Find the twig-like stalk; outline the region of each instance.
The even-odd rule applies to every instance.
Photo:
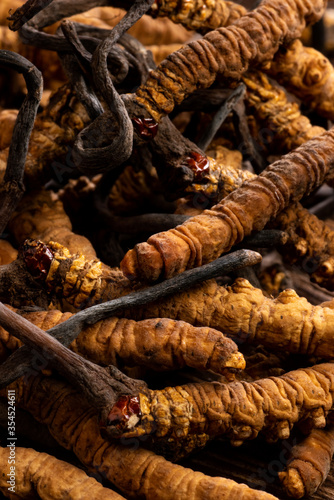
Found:
[[[198,147],[204,151],[206,150],[213,139],[217,131],[238,102],[244,97],[246,88],[244,84],[240,84],[231,94],[226,100],[223,104],[218,110],[206,131],[198,142]]]
[[[143,382],[135,381],[122,373],[117,368],[112,367],[105,369],[83,358],[65,347],[53,337],[17,314],[7,308],[0,301],[0,325],[27,345],[39,354],[46,358],[51,365],[83,394],[91,405],[101,412],[108,411],[116,401],[117,395],[133,393],[135,388],[139,388],[146,384]]]
[[[239,250],[223,257],[205,266],[187,271],[176,277],[141,291],[133,293],[112,301],[97,305],[79,312],[63,323],[49,330],[49,334],[55,337],[58,341],[67,346],[76,338],[84,327],[134,307],[138,307],[165,297],[174,293],[182,291],[204,280],[220,276],[244,267],[255,264],[260,262],[262,258],[260,254],[249,250]],[[0,388],[5,387],[16,379],[32,370],[30,363],[36,360],[36,354],[31,353],[27,347],[22,347],[5,361],[0,368]]]
[[[115,168],[130,157],[133,145],[133,126],[123,101],[114,87],[108,68],[108,54],[119,39],[136,21],[142,17],[152,4],[154,0],[136,0],[122,20],[112,29],[109,36],[99,44],[92,58],[92,71],[95,85],[99,90],[108,106],[108,110],[79,134],[75,142],[73,150],[73,159],[80,170],[85,173],[96,173]],[[103,129],[103,140],[101,144],[98,139]],[[118,123],[115,131],[114,123]]]
[[[13,14],[9,16],[8,20],[11,21],[9,28],[14,31],[18,30],[38,13],[52,3],[53,0],[27,0],[22,7],[18,8]]]
[[[27,155],[30,137],[42,94],[43,88],[42,74],[33,64],[23,57],[18,54],[4,50],[0,52],[0,65],[12,69],[24,75],[27,87],[27,94],[18,114],[14,129],[8,156],[7,166],[4,178],[4,183],[0,189],[0,235],[3,231],[12,213],[15,209],[24,191],[23,179],[25,163]]]

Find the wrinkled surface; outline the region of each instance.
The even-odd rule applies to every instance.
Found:
[[[32,449],[27,448],[15,447],[15,495],[11,494],[8,489],[11,486],[6,482],[9,478],[10,466],[8,463],[9,457],[9,448],[0,448],[0,468],[2,472],[0,475],[0,489],[8,498],[25,498],[29,499],[33,498],[61,500],[65,498],[68,500],[121,500],[125,498],[108,488],[104,488],[97,480],[89,476],[82,470],[72,465],[45,453],[40,453]]]
[[[279,473],[279,477],[288,495],[294,498],[298,498],[315,493],[328,475],[334,451],[334,427],[331,425],[323,429],[315,429],[297,445],[293,447],[285,470]]]
[[[151,72],[145,84],[138,89],[136,93],[138,103],[145,107],[154,119],[158,121],[165,115],[170,113],[176,104],[180,104],[186,97],[197,89],[210,87],[218,75],[226,81],[239,79],[248,68],[250,63],[255,64],[262,64],[270,60],[283,42],[288,43],[300,36],[307,23],[319,20],[327,3],[322,0],[311,1],[291,0],[287,1],[269,0],[264,0],[258,8],[236,20],[234,24],[226,28],[218,28],[205,35],[203,39],[191,42],[178,51],[170,55],[156,70]]]
[[[291,203],[297,201],[323,183],[326,177],[331,174],[334,166],[332,152],[334,145],[334,129],[316,138],[312,139],[268,167],[258,176],[252,180],[244,183],[221,202],[202,214],[194,217],[174,229],[153,235],[144,243],[138,244],[126,254],[121,264],[121,270],[131,279],[154,281],[161,277],[169,278],[187,269],[199,266],[215,259],[252,232],[260,230],[273,218]]]
[[[108,443],[101,437],[97,417],[94,410],[83,404],[82,397],[66,384],[58,381],[39,377],[31,377],[29,385],[24,385],[21,380],[9,386],[16,391],[16,400],[19,405],[31,413],[35,419],[48,425],[50,432],[63,447],[74,452],[78,458],[84,465],[93,467],[122,491],[131,498],[143,497],[147,500],[172,500],[184,498],[188,500],[216,500],[220,498],[229,498],[229,500],[276,500],[273,496],[265,492],[252,490],[248,486],[220,477],[210,477],[198,472],[170,463],[162,457],[140,447],[126,446]]]

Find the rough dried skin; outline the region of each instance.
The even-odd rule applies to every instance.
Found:
[[[261,431],[271,443],[279,439],[287,439],[293,426],[298,422],[305,421],[312,427],[324,427],[326,423],[325,417],[334,405],[334,364],[329,363],[293,371],[278,377],[265,378],[254,382],[233,382],[229,384],[221,384],[217,382],[207,382],[167,388],[140,394],[141,417],[138,424],[131,426],[128,422],[127,431],[121,433],[122,437],[144,436],[152,433],[158,447],[160,438],[166,447],[180,446],[182,451],[182,439],[185,438],[189,446],[189,438],[205,434],[210,438],[220,435],[225,435],[235,444],[240,445],[245,439],[254,439]]]
[[[247,92],[245,102],[248,110],[254,114],[256,129],[252,132],[256,141],[263,131],[263,127],[267,127],[265,133],[269,140],[270,144],[266,144],[271,154],[278,152],[279,154],[286,153],[298,147],[310,139],[325,132],[324,128],[312,125],[309,119],[305,116],[301,114],[300,109],[297,103],[289,102],[283,89],[274,83],[269,81],[266,75],[260,72],[249,72],[242,78],[247,87]]]
[[[89,500],[93,499],[100,500],[124,500],[124,497],[120,495],[108,488],[103,487],[98,481],[93,478],[88,476],[84,471],[74,466],[45,453],[40,453],[32,449],[27,448],[15,447],[15,495],[9,491],[10,485],[7,481],[10,480],[9,448],[0,448],[0,490],[5,496],[10,498],[45,499],[62,500],[65,498],[68,500]]]
[[[197,30],[203,33],[214,29],[232,24],[239,18],[248,12],[244,7],[233,2],[222,0],[181,0],[181,2],[175,2],[175,0],[156,0],[153,4],[150,13],[153,17],[162,17],[166,16],[175,23],[180,23],[185,27],[192,30]]]
[[[64,175],[73,169],[74,165],[68,157],[68,148],[73,142],[78,132],[82,130],[90,121],[84,107],[76,99],[73,93],[68,87],[64,86],[54,94],[47,109],[37,116],[31,136],[25,169],[25,181],[26,187],[35,189],[49,179],[50,171],[58,180],[62,180]],[[8,147],[0,152],[0,181],[2,180],[6,167],[8,155]],[[61,162],[56,159],[60,157],[64,157]]]
[[[334,311],[326,307],[313,306],[304,298],[300,297],[292,290],[285,290],[274,300],[264,296],[261,290],[254,287],[246,280],[240,278],[230,287],[220,287],[213,279],[189,290],[133,310],[128,311],[127,315],[134,319],[153,318],[168,318],[184,321],[193,325],[215,328],[242,342],[262,344],[270,348],[286,350],[290,352],[322,357],[326,359],[334,357],[334,349],[332,339],[334,324]],[[54,243],[49,246],[55,254],[46,282],[51,294],[65,299],[74,307],[83,309],[93,304],[126,295],[134,290],[131,285],[118,268],[109,268],[97,260],[86,260],[83,255],[71,255],[67,249],[58,244]]]
[[[197,286],[185,293],[181,293],[136,310],[131,310],[128,314],[137,320],[150,317],[167,317],[184,321],[197,326],[209,326],[221,331],[235,339],[238,345],[248,343],[257,345],[261,344],[270,349],[321,357],[328,359],[334,358],[333,334],[334,328],[334,310],[328,307],[314,306],[304,298],[297,295],[295,291],[288,289],[280,293],[275,300],[264,296],[262,290],[255,288],[245,279],[238,278],[231,287],[221,287],[213,279]]]
[[[11,244],[8,241],[0,239],[0,265],[10,264],[12,262],[17,258],[17,254],[18,254],[17,250],[13,248]]]
[[[131,279],[138,279],[142,281],[154,281],[161,277],[169,278],[187,269],[199,266],[215,259],[253,231],[261,230],[267,223],[290,204],[297,201],[323,183],[332,173],[334,165],[331,152],[334,145],[334,128],[316,138],[311,140],[268,167],[258,176],[235,190],[222,201],[202,214],[194,217],[174,229],[151,236],[147,242],[139,244],[127,253],[121,263],[121,270]]]
[[[238,369],[245,369],[245,362],[235,343],[220,332],[207,327],[197,328],[182,321],[156,318],[137,322],[128,319],[108,318],[84,329],[69,347],[73,351],[98,364],[119,366],[142,365],[158,371],[176,369],[188,366],[204,370],[212,370],[219,373],[224,372],[229,368]],[[69,318],[71,314],[54,310],[22,314],[26,319],[43,330],[47,330]],[[0,351],[11,351],[20,347],[20,342],[0,326]]]
[[[26,238],[38,239],[45,241],[55,241],[62,245],[66,246],[70,252],[75,253],[79,251],[85,254],[89,258],[96,258],[96,253],[90,241],[85,237],[72,232],[72,224],[63,207],[63,203],[59,199],[53,192],[42,189],[38,191],[32,191],[25,195],[11,218],[9,225],[9,230],[16,240],[18,244],[22,244]]]
[[[328,59],[321,53],[310,47],[304,47],[300,41],[296,40],[290,45],[277,53],[275,58],[270,66],[269,73],[291,92],[301,99],[303,103],[321,115],[329,119],[334,119],[334,107],[333,103],[334,95],[334,68]]]
[[[76,309],[81,309],[125,295],[135,290],[135,289],[129,281],[118,268],[110,268],[97,259],[88,259],[82,254],[71,254],[67,248],[55,242],[50,242],[49,245],[54,254],[54,258],[45,282],[47,288],[52,296],[56,296],[60,299],[64,299]]]
[[[287,1],[277,0],[264,0],[257,9],[243,16],[232,25],[226,28],[219,28],[205,35],[203,39],[191,42],[178,51],[170,55],[156,70],[151,72],[145,84],[136,91],[136,101],[144,107],[157,122],[165,115],[170,113],[176,104],[180,104],[186,97],[197,89],[210,87],[218,75],[226,81],[239,79],[247,71],[249,64],[256,65],[263,64],[271,59],[282,43],[289,43],[300,36],[306,24],[314,22],[320,18],[326,5],[325,1],[321,0],[311,1],[291,0]]]
[[[228,498],[232,500],[276,500],[273,496],[265,492],[253,490],[242,484],[238,484],[231,480],[218,477],[211,477],[171,463],[149,451],[140,447],[124,446],[109,443],[101,437],[97,417],[93,409],[83,405],[82,397],[66,384],[58,381],[36,377],[31,379],[28,385],[24,386],[21,379],[9,387],[16,391],[16,403],[29,411],[37,420],[48,425],[50,432],[62,446],[73,451],[84,465],[93,467],[128,496],[132,498],[142,497],[148,500],[213,500]]]
[[[287,494],[292,497],[298,499],[308,495],[315,493],[320,486],[325,480],[329,474],[331,462],[334,452],[334,426],[330,425],[324,429],[315,429],[300,443],[293,447],[287,464],[286,470],[279,472],[279,477]]]

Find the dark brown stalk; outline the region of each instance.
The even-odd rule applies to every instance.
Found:
[[[202,281],[232,272],[240,268],[259,263],[262,258],[260,254],[249,250],[239,250],[223,257],[205,266],[192,270],[187,271],[175,278],[163,282],[151,287],[102,304],[94,306],[79,312],[63,323],[51,329],[47,333],[55,337],[58,341],[67,346],[76,338],[84,327],[98,321],[120,313],[125,310],[152,302],[188,288]],[[39,362],[45,363],[45,358],[40,359],[36,356],[39,352],[31,353],[27,347],[22,347],[5,361],[0,367],[0,388],[5,387],[19,377],[36,371],[29,364]]]
[[[49,364],[54,368],[82,393],[88,402],[101,413],[102,421],[104,414],[107,418],[110,409],[120,395],[127,394],[131,394],[145,385],[143,381],[136,381],[126,376],[115,367],[103,368],[83,358],[65,347],[52,336],[37,327],[21,316],[8,309],[0,301],[0,325],[13,335],[18,338],[40,355],[48,360]]]
[[[42,94],[43,88],[42,74],[35,66],[26,59],[18,54],[4,50],[0,52],[0,65],[14,70],[20,73],[24,76],[27,87],[27,94],[19,111],[16,121],[9,150],[6,170],[3,184],[0,188],[0,234],[3,232],[24,191],[23,179],[25,163],[27,155],[30,137]]]
[[[9,28],[14,31],[18,30],[38,13],[52,3],[53,0],[28,0],[23,6],[19,8],[12,14],[8,18],[9,21],[11,21]]]
[[[238,102],[244,97],[246,88],[242,82],[230,95],[223,104],[218,110],[212,120],[209,126],[200,139],[197,144],[199,148],[205,152],[211,142],[215,136],[218,130],[227,117],[233,110]]]
[[[152,4],[154,0],[136,0],[124,17],[111,31],[109,36],[99,44],[93,55],[92,64],[92,72],[95,85],[103,97],[108,107],[106,111],[78,135],[73,148],[73,158],[75,163],[82,172],[92,174],[103,172],[117,167],[130,157],[133,145],[133,126],[123,101],[114,87],[108,68],[108,54],[119,39],[136,21],[142,17]],[[98,140],[102,131],[102,141]]]

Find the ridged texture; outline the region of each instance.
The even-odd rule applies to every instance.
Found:
[[[296,40],[288,47],[278,53],[269,68],[268,72],[292,93],[299,97],[303,103],[321,115],[332,120],[334,119],[334,69],[330,61],[321,53],[310,47],[304,47],[300,40]]]
[[[320,135],[326,131],[324,128],[312,125],[310,121],[306,116],[302,115],[298,104],[287,100],[287,96],[283,89],[273,82],[269,82],[268,78],[264,73],[252,71],[247,73],[243,78],[243,82],[247,85],[247,92],[245,101],[248,111],[254,114],[256,130],[252,130],[255,141],[260,136],[264,126],[273,133],[269,137],[270,145],[266,144],[271,154],[276,151],[280,154],[287,153],[316,136]],[[265,131],[267,138],[268,130]]]
[[[210,87],[218,75],[225,80],[238,80],[247,71],[249,64],[256,65],[263,63],[272,59],[280,44],[289,43],[300,36],[307,23],[314,22],[320,18],[326,5],[324,0],[311,1],[293,0],[264,0],[257,9],[243,16],[232,25],[226,28],[219,28],[205,35],[203,39],[190,43],[168,57],[156,70],[151,72],[147,82],[136,91],[137,101],[144,106],[154,119],[158,121],[165,115],[171,112],[176,104],[180,104],[188,95],[197,89]]]
[[[329,473],[334,450],[334,426],[330,425],[324,429],[315,429],[300,443],[292,448],[285,471],[279,472],[279,477],[287,494],[292,497],[297,499],[314,494],[327,477]]]
[[[82,253],[71,254],[67,248],[55,242],[49,242],[49,246],[54,253],[54,257],[50,269],[46,278],[45,285],[51,297],[65,300],[76,309],[82,309],[98,303],[105,302],[129,293],[135,289],[124,275],[119,268],[110,268],[97,259],[86,258]]]
[[[21,380],[9,386],[16,391],[16,399],[17,403],[32,414],[35,419],[48,425],[50,432],[63,447],[73,451],[84,465],[93,467],[122,491],[130,498],[144,498],[148,500],[222,500],[226,498],[230,500],[276,500],[273,496],[265,492],[253,490],[245,485],[220,477],[211,477],[171,463],[149,451],[139,447],[118,445],[109,443],[101,437],[97,417],[93,409],[83,404],[81,395],[76,394],[74,390],[64,383],[53,380],[36,377],[30,379],[29,385],[24,386]],[[2,395],[8,394],[4,391]]]
[[[208,327],[196,328],[185,322],[156,318],[137,322],[129,319],[110,318],[98,322],[84,329],[72,343],[70,349],[98,364],[119,366],[120,367],[139,364],[159,371],[183,368],[185,366],[225,373],[226,368],[245,369],[245,362],[235,343],[220,332]],[[22,314],[26,319],[43,330],[47,330],[69,318],[72,314],[52,310]],[[0,326],[0,350],[15,350],[21,343]]]
[[[157,442],[161,438],[167,447],[173,446],[173,442],[182,447],[182,439],[188,437],[206,435],[211,438],[218,435],[225,435],[235,444],[240,444],[247,439],[254,439],[261,431],[270,442],[280,439],[287,439],[293,426],[299,421],[307,421],[308,427],[324,427],[326,414],[333,408],[334,388],[334,364],[327,363],[309,368],[296,370],[278,377],[265,378],[254,382],[234,382],[226,385],[216,382],[207,382],[166,388],[162,390],[150,391],[146,394],[140,396],[142,414],[141,421],[132,429],[128,423],[128,432],[122,433],[124,437],[140,436],[153,433]]]
[[[332,174],[334,164],[332,152],[334,145],[334,129],[306,143],[265,169],[259,176],[245,183],[219,203],[202,214],[194,217],[174,229],[151,236],[146,243],[140,243],[126,254],[121,264],[121,269],[129,278],[150,281],[155,281],[160,277],[169,278],[187,269],[199,266],[215,259],[252,232],[260,230],[284,208],[308,194]]]
[[[328,307],[314,306],[303,297],[299,297],[294,290],[288,289],[280,293],[276,299],[265,297],[260,289],[254,288],[246,279],[238,278],[232,286],[226,288],[218,285],[214,280],[208,281],[191,289],[190,291],[181,293],[136,310],[129,311],[130,315],[138,320],[146,317],[168,317],[184,321],[197,326],[206,325],[221,331],[235,339],[238,345],[245,343],[261,344],[271,349],[322,357],[329,360],[334,357],[333,335],[334,327],[334,310]]]
[[[218,0],[183,0],[179,1],[175,0],[156,0],[152,6],[150,13],[153,17],[162,17],[166,16],[175,23],[179,23],[191,30],[197,30],[203,33],[221,27],[230,25],[248,12],[243,6],[230,1]]]
[[[12,486],[6,481],[10,480],[9,448],[0,448],[0,469],[2,473],[0,476],[0,490],[8,497],[13,499],[20,498],[49,500],[51,498],[55,500],[101,500],[124,500],[124,497],[120,495],[108,488],[103,487],[97,480],[89,476],[82,470],[72,465],[45,453],[40,453],[32,449],[26,448],[16,447],[14,465],[15,469],[14,473],[15,481],[15,494],[12,494],[9,489]]]

